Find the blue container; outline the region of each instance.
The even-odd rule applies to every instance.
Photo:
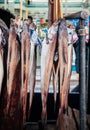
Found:
[[[72,71],[76,71],[76,66],[74,65],[72,65]]]

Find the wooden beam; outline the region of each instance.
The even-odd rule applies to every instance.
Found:
[[[69,14],[71,15],[64,16],[64,17],[66,20],[71,19],[85,19],[89,16],[89,12],[84,10],[82,11],[78,11],[80,12]]]
[[[54,21],[54,10],[53,12],[54,8],[54,1],[50,0],[48,0],[48,22],[49,28],[51,26]]]
[[[62,0],[59,0],[59,6],[60,6],[59,10],[60,14],[58,14],[59,19],[60,18],[63,18],[63,11]]]

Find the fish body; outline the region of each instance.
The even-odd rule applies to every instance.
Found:
[[[50,78],[53,65],[54,54],[56,45],[57,35],[57,31],[58,25],[56,22],[56,25],[52,25],[50,29],[49,28],[48,36],[49,40],[47,45],[47,42],[45,38],[42,44],[41,60],[41,91],[42,95],[41,93],[42,105],[42,120],[44,124],[47,120],[47,100],[49,85]]]
[[[28,90],[30,94],[29,101],[29,111],[28,115],[30,115],[31,108],[33,99],[35,86],[36,76],[36,45],[32,42],[31,41],[30,54],[30,60],[29,69],[29,73],[28,86]]]
[[[27,99],[27,95],[28,83],[29,77],[28,79],[29,75],[29,69],[30,59],[29,61],[30,57],[30,37],[28,29],[27,25],[26,27],[25,25],[24,30],[22,34],[22,38],[21,49],[21,81],[22,79],[21,83],[22,81],[21,90],[20,99],[23,110],[23,124],[25,122],[26,118],[26,111]]]
[[[69,33],[64,20],[62,20],[60,25],[59,34],[58,40],[59,48],[58,47],[59,53],[59,57],[60,73],[60,105],[57,121],[57,126],[62,118],[63,112],[65,112],[67,110],[68,104],[68,94],[70,86],[70,78],[71,74],[72,58],[72,45],[68,46],[69,41],[71,44],[72,42],[72,34],[70,38],[69,36]]]
[[[10,101],[12,93],[13,92],[15,88],[13,87],[15,87],[14,83],[15,77],[14,78],[17,67],[18,64],[20,59],[20,52],[18,42],[16,39],[16,32],[14,26],[11,26],[10,29],[8,43],[8,50],[7,65],[7,91],[8,95],[7,102],[7,112],[8,112],[10,105]]]
[[[4,71],[3,62],[3,52],[1,43],[2,41],[2,32],[0,28],[0,93],[1,95],[2,85],[4,75]]]
[[[67,47],[65,47],[64,49],[64,44],[63,46],[64,42],[63,45],[62,42],[61,40],[60,45],[61,43],[62,45],[59,46],[59,55],[60,61],[59,59],[60,67],[60,105],[61,115],[65,109],[66,111],[67,105],[67,101],[68,91],[67,86],[68,88],[67,83],[68,85],[68,79],[67,81],[68,77],[68,62],[67,64],[68,60],[67,62],[68,58],[68,55],[66,54],[66,60],[65,57],[64,58],[65,54],[64,53],[67,53]],[[64,52],[64,50],[66,48],[66,52]],[[64,40],[63,38],[62,40]],[[65,46],[67,46],[66,44]]]

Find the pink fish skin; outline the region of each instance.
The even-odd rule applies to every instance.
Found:
[[[36,82],[36,45],[33,42],[31,42],[31,47],[30,48],[29,80],[28,80],[28,89],[30,94],[30,97],[29,97],[29,110],[28,110],[28,116],[30,116],[30,112],[31,112],[31,106],[32,106],[33,96],[34,96],[35,82]],[[29,117],[28,117],[29,118]]]
[[[2,85],[4,75],[4,71],[3,62],[3,49],[1,44],[2,38],[2,30],[0,28],[0,93],[1,95]]]
[[[4,90],[2,98],[2,114],[1,112],[2,125],[1,129],[4,130],[4,129],[8,129],[12,130],[13,129],[17,129],[21,127],[22,126],[21,113],[22,115],[20,108],[20,97],[21,81],[21,59],[20,52],[21,48],[19,43],[17,39],[17,36],[14,22],[12,21],[11,25],[10,26],[9,35],[8,44],[8,48],[7,65],[7,85]],[[5,49],[7,49],[6,47]]]
[[[15,27],[13,21],[10,27],[9,35],[8,44],[8,50],[7,65],[7,91],[8,95],[7,102],[7,108],[6,106],[7,110],[8,113],[8,111],[10,106],[10,102],[12,93],[13,92],[15,88],[13,87],[16,87],[12,84],[14,84],[15,77],[14,77],[17,67],[18,64],[20,60],[20,53],[18,52],[20,52],[19,48],[19,44],[16,38],[16,32]]]
[[[25,123],[26,119],[26,112],[27,98],[28,83],[29,77],[28,79],[29,75],[29,71],[30,57],[30,37],[28,29],[28,26],[26,25],[24,25],[24,30],[22,34],[22,38],[21,49],[21,83],[22,81],[21,89],[20,100],[23,110],[23,125]]]
[[[57,25],[58,24],[54,23],[51,28],[50,32],[49,32],[48,36],[50,39],[48,45],[45,39],[44,40],[42,46],[43,44],[42,48],[41,59],[41,89],[42,95],[41,93],[42,105],[42,116],[41,116],[43,124],[44,123],[46,123],[47,119],[47,100],[49,85],[50,78],[53,65],[54,54],[56,45],[57,33],[57,31],[55,32],[54,33],[52,29],[55,29],[55,25],[56,27]],[[53,34],[51,33],[53,32]]]
[[[62,29],[61,30],[59,34],[59,40],[58,42],[59,46],[59,50],[58,48],[59,52],[59,56],[60,72],[60,105],[57,121],[57,126],[58,126],[62,118],[63,114],[63,111],[64,113],[67,109],[68,105],[68,94],[70,86],[70,78],[71,74],[72,58],[72,52],[73,50],[72,45],[68,46],[68,41],[70,40],[68,36],[69,35],[68,32],[67,28],[64,23],[63,20],[61,24],[62,25],[60,25]],[[72,38],[71,41],[72,43]]]

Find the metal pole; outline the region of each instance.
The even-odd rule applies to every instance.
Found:
[[[65,14],[66,16],[68,11],[67,8],[68,10],[67,2],[68,4],[67,0],[65,0]]]
[[[87,46],[86,49],[86,60],[87,58],[86,63],[86,111],[88,107],[88,90],[89,82],[88,84],[89,80],[89,57],[90,59],[89,52],[89,46]],[[88,44],[90,43],[85,43]]]
[[[28,8],[26,6],[26,20],[28,17]]]
[[[80,47],[80,76],[79,80],[80,84],[80,130],[86,130],[86,73],[85,64],[86,66],[85,57],[85,53],[86,55],[85,50],[86,50],[85,47],[85,31],[84,26],[85,20],[80,19],[80,23],[81,23],[79,31],[79,35]]]
[[[20,16],[22,19],[22,8],[23,0],[20,0]]]
[[[7,0],[4,1],[4,7],[6,11],[7,8]]]
[[[88,110],[90,110],[90,103],[89,105],[90,99],[90,15],[89,17],[89,44],[88,42],[89,46],[89,60],[88,69],[89,67],[88,74]]]

